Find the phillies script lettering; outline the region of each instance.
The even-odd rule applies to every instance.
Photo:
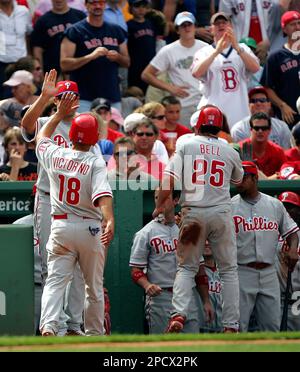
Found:
[[[158,237],[155,237],[150,240],[150,244],[153,248],[154,246],[155,252],[156,254],[163,253],[172,252],[176,250],[178,241],[177,239],[168,240],[166,241]]]
[[[269,220],[268,218],[259,216],[260,217],[253,217],[251,220],[250,218],[246,220],[244,217],[237,215],[233,217],[236,235],[240,232],[240,228],[241,229],[245,232],[252,231],[278,231],[278,223],[274,221]]]

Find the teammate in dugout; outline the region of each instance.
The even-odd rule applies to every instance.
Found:
[[[248,331],[250,316],[254,312],[259,331],[279,331],[280,325],[280,290],[275,265],[276,252],[279,234],[288,244],[290,248],[286,253],[289,266],[293,269],[298,259],[297,249],[299,240],[297,234],[299,228],[289,215],[281,202],[275,198],[258,191],[258,170],[255,164],[249,161],[243,161],[244,175],[243,182],[237,186],[238,194],[232,198],[232,211],[237,241],[237,256],[240,291],[240,330],[244,332]]]
[[[131,276],[134,282],[144,288],[146,294],[145,313],[149,328],[149,334],[156,334],[164,333],[167,328],[169,319],[173,310],[172,303],[173,284],[176,274],[177,263],[176,260],[176,251],[179,233],[179,229],[175,221],[175,207],[178,203],[181,191],[173,190],[172,194],[166,199],[164,213],[150,222],[135,234],[130,258]],[[199,317],[200,307],[204,313],[202,316],[209,324],[213,319],[213,312],[208,293],[207,279],[202,261],[199,266],[199,271],[195,279],[197,286],[193,290],[192,299],[188,311],[188,315],[183,328],[181,332],[188,333],[199,333],[200,321]],[[158,197],[158,189],[155,190],[155,201]],[[200,302],[199,293],[203,303],[203,308]],[[146,268],[147,272],[143,273]]]
[[[298,260],[291,277],[292,281],[292,287],[289,296],[288,305],[287,328],[288,331],[300,331],[300,320],[299,307],[293,308],[299,304],[300,288],[300,260]],[[285,253],[286,245],[281,242],[277,255],[276,264],[276,268],[280,286],[281,296],[281,309],[283,312],[284,294],[286,289],[287,281],[288,264]],[[287,191],[280,194],[278,198],[284,205],[287,211],[300,228],[300,196],[292,191]],[[300,242],[300,229],[297,233]],[[299,246],[298,253],[300,253]]]
[[[179,332],[183,327],[188,314],[189,305],[191,301],[194,285],[194,278],[198,270],[200,257],[202,256],[206,239],[210,244],[219,269],[223,292],[223,307],[222,322],[225,332],[237,332],[239,328],[239,289],[236,256],[236,244],[231,211],[230,190],[230,182],[237,183],[242,182],[243,170],[238,153],[224,141],[217,138],[217,134],[222,128],[222,113],[217,107],[205,106],[200,111],[198,120],[195,124],[195,136],[186,135],[186,140],[183,135],[177,143],[175,153],[165,170],[163,179],[153,216],[154,218],[164,211],[164,204],[174,187],[175,180],[181,181],[182,189],[181,199],[182,213],[182,218],[177,249],[178,261],[178,268],[173,289],[173,306],[175,310],[170,320],[168,330],[170,332]]]
[[[64,116],[76,107],[77,97],[71,92],[62,95],[57,112],[46,124],[37,135],[37,143],[36,154],[43,168],[48,172],[50,183],[51,213],[52,217],[51,234],[47,244],[48,258],[48,275],[43,293],[40,329],[43,336],[56,335],[58,331],[59,317],[63,304],[63,298],[66,287],[72,276],[77,261],[83,273],[86,289],[86,296],[84,316],[84,327],[86,335],[104,335],[104,315],[103,274],[106,254],[105,249],[113,238],[114,232],[114,220],[112,204],[112,193],[107,178],[107,172],[104,160],[91,153],[89,148],[97,143],[99,135],[99,127],[96,118],[91,114],[83,114],[76,116],[73,120],[70,128],[69,137],[72,144],[72,149],[57,146],[50,138]],[[102,233],[101,219],[105,221],[105,229]]]

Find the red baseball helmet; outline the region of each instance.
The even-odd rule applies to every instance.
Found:
[[[286,192],[281,193],[278,197],[279,200],[284,203],[290,203],[295,205],[299,207],[300,207],[300,197],[295,193],[290,191],[286,191]]]
[[[94,116],[85,112],[84,114],[80,114],[73,119],[71,125],[69,133],[69,138],[73,143],[77,143],[89,145],[94,145],[97,143],[99,135],[99,127],[98,122]]]
[[[216,127],[222,129],[223,121],[223,114],[217,107],[209,106],[201,109],[200,110],[199,116],[195,126],[198,130],[201,126],[211,126]]]

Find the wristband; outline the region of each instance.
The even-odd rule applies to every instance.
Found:
[[[137,282],[138,282],[140,278],[144,277],[147,278],[145,274],[141,271],[134,271],[131,273],[131,277],[133,281],[133,282],[137,284]]]

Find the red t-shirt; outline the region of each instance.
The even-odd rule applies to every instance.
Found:
[[[177,134],[177,138],[178,138],[183,135],[186,134],[192,133],[192,131],[186,127],[178,123],[177,122],[175,130],[162,129],[161,132],[166,133],[171,133],[176,132]]]
[[[270,176],[275,173],[280,171],[282,164],[286,162],[286,157],[283,149],[279,146],[271,141],[268,141],[265,153],[262,157],[258,158],[254,151],[252,155],[253,159],[258,167],[266,176]],[[238,143],[240,144],[241,150],[244,143],[251,144],[251,140],[252,139],[248,138]]]
[[[293,147],[293,148],[286,150],[285,153],[287,160],[288,161],[300,161],[300,150],[297,148]]]
[[[115,143],[116,139],[121,138],[119,137],[124,137],[124,134],[121,133],[110,128],[108,128],[107,137],[107,139],[114,143]]]

